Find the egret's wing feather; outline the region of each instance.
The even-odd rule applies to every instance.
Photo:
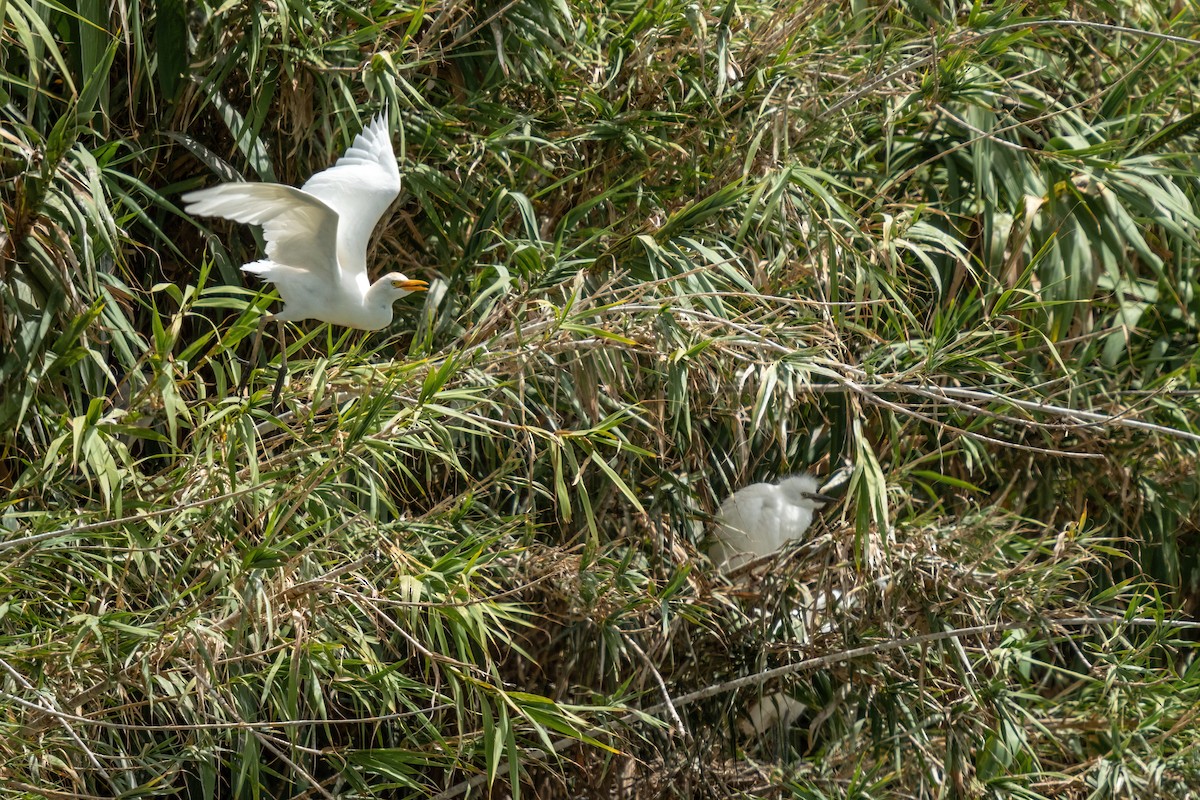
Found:
[[[766,484],[755,484],[743,488],[725,501],[718,512],[718,524],[716,528],[716,541],[709,555],[715,563],[725,569],[731,569],[753,557],[769,554],[775,548],[770,544],[774,537],[771,526],[776,523],[766,510],[770,503],[773,487]]]
[[[789,522],[791,508],[775,487],[771,487],[773,491],[765,497],[760,509],[759,534],[756,541],[757,551],[760,555],[766,555],[777,551],[786,539]]]
[[[814,502],[804,496],[804,492],[815,489],[816,481],[806,475],[787,480],[781,485],[758,483],[740,489],[722,504],[717,515],[716,542],[709,554],[715,564],[729,570],[753,557],[762,557],[778,551],[789,541],[800,539],[811,525],[813,520]]]
[[[767,733],[773,729],[786,730],[807,711],[807,704],[781,692],[771,696],[765,697],[751,705],[746,714],[746,718],[739,723],[739,728],[747,735]]]
[[[227,183],[184,194],[185,212],[196,215],[221,217],[243,223],[263,226],[267,257],[277,263],[338,279],[336,243],[339,217],[333,209],[316,197],[289,186],[267,183]]]
[[[399,194],[401,181],[385,114],[379,114],[356,138],[353,144],[334,166],[312,176],[302,187],[303,191],[320,199],[337,213],[340,221],[337,243],[342,268],[350,278],[366,272],[366,252],[371,233],[382,215]]]
[[[798,508],[784,499],[779,499],[773,511],[773,519],[775,523],[772,532],[772,541],[773,549],[778,550],[788,541],[795,537],[795,529],[798,522]]]

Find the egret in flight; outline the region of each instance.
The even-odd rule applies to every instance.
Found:
[[[777,484],[757,483],[744,487],[723,502],[717,514],[716,541],[710,550],[710,558],[721,571],[728,572],[749,561],[776,552],[787,542],[800,538],[812,524],[814,513],[834,499],[818,492],[818,481],[810,475],[799,474],[784,479]]]
[[[243,265],[241,269],[273,283],[285,304],[282,310],[263,319],[259,327],[271,320],[282,322],[313,319],[349,328],[375,330],[387,327],[393,319],[393,303],[404,296],[428,289],[426,281],[408,279],[403,273],[390,272],[373,283],[368,278],[366,258],[369,239],[378,221],[399,194],[401,180],[385,115],[381,113],[364,129],[334,166],[313,175],[300,189],[275,183],[226,183],[184,194],[185,211],[194,215],[219,217],[263,227],[266,258]],[[282,361],[275,397],[281,388],[285,367]],[[257,336],[252,361],[257,357]]]

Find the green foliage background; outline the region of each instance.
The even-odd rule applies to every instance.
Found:
[[[969,3],[883,2],[302,2],[250,3],[0,0],[0,793],[13,796],[402,797],[485,795],[676,797],[1182,797],[1200,794],[1196,609],[1200,181],[1197,10],[1190,2]],[[331,163],[378,108],[389,110],[405,188],[377,233],[373,263],[433,282],[429,295],[401,302],[393,329],[370,335],[302,325],[286,341],[291,374],[278,409],[269,402],[273,369],[247,374],[251,335],[273,297],[237,271],[259,251],[256,231],[181,214],[179,193],[223,179],[300,182]],[[831,478],[841,499],[800,547],[725,580],[702,556],[710,514],[737,487],[804,469]],[[738,724],[751,704],[784,690],[808,708],[795,729],[748,737]]]

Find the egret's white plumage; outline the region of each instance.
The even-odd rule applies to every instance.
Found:
[[[785,731],[789,728],[808,711],[808,706],[802,701],[783,693],[777,693],[764,697],[749,706],[745,716],[737,724],[744,735],[759,735],[774,730]]]
[[[241,269],[274,283],[286,306],[273,317],[279,321],[314,319],[350,328],[377,330],[391,324],[394,300],[428,287],[424,281],[412,280],[397,272],[387,274],[372,284],[368,278],[366,256],[370,235],[382,215],[399,194],[400,176],[385,116],[381,114],[360,133],[342,158],[332,167],[312,176],[300,189],[275,183],[226,183],[182,195],[188,214],[220,217],[263,227],[267,258],[243,265]]]
[[[723,502],[717,514],[716,539],[710,551],[710,558],[720,571],[729,572],[748,561],[775,553],[788,542],[800,538],[811,525],[816,511],[833,499],[819,493],[817,480],[805,473],[783,479],[778,484],[758,483],[744,487]],[[747,735],[764,733],[772,729],[785,730],[806,712],[806,704],[783,693],[775,693],[759,699],[748,707],[738,727]],[[799,638],[806,638],[818,615],[827,605],[827,597],[820,597],[810,607],[793,609],[791,621]],[[835,603],[841,594],[834,590],[830,597]]]
[[[775,553],[788,542],[801,538],[811,525],[816,512],[834,499],[818,492],[818,481],[810,475],[798,474],[784,479],[777,484],[758,483],[743,488],[723,502],[717,514],[716,541],[710,551],[710,558],[721,571],[728,572],[748,561]],[[740,731],[748,735],[760,735],[772,730],[784,731],[789,728],[809,710],[807,704],[785,693],[775,693],[761,697],[749,705],[739,724]],[[835,628],[829,617],[832,608],[853,606],[859,601],[854,595],[846,599],[838,589],[830,589],[791,611],[787,621],[787,638],[804,643],[814,633],[827,634]],[[890,577],[886,576],[873,582],[883,590],[890,585]]]
[[[815,512],[832,499],[818,493],[818,481],[805,473],[786,478],[777,484],[755,483],[739,490],[722,504],[717,514],[716,541],[710,550],[710,558],[721,571],[729,571],[752,559],[773,554],[789,541],[799,538],[811,525]]]

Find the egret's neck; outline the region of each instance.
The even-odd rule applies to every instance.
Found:
[[[367,330],[376,330],[386,327],[391,323],[393,316],[393,304],[396,298],[389,281],[385,279],[380,279],[365,289],[363,303],[363,323],[360,327]],[[362,278],[362,283],[368,283],[365,274]]]
[[[355,287],[363,298],[366,298],[373,287],[365,269],[364,269],[356,274],[355,283]],[[378,280],[374,286],[378,286],[380,282]]]

